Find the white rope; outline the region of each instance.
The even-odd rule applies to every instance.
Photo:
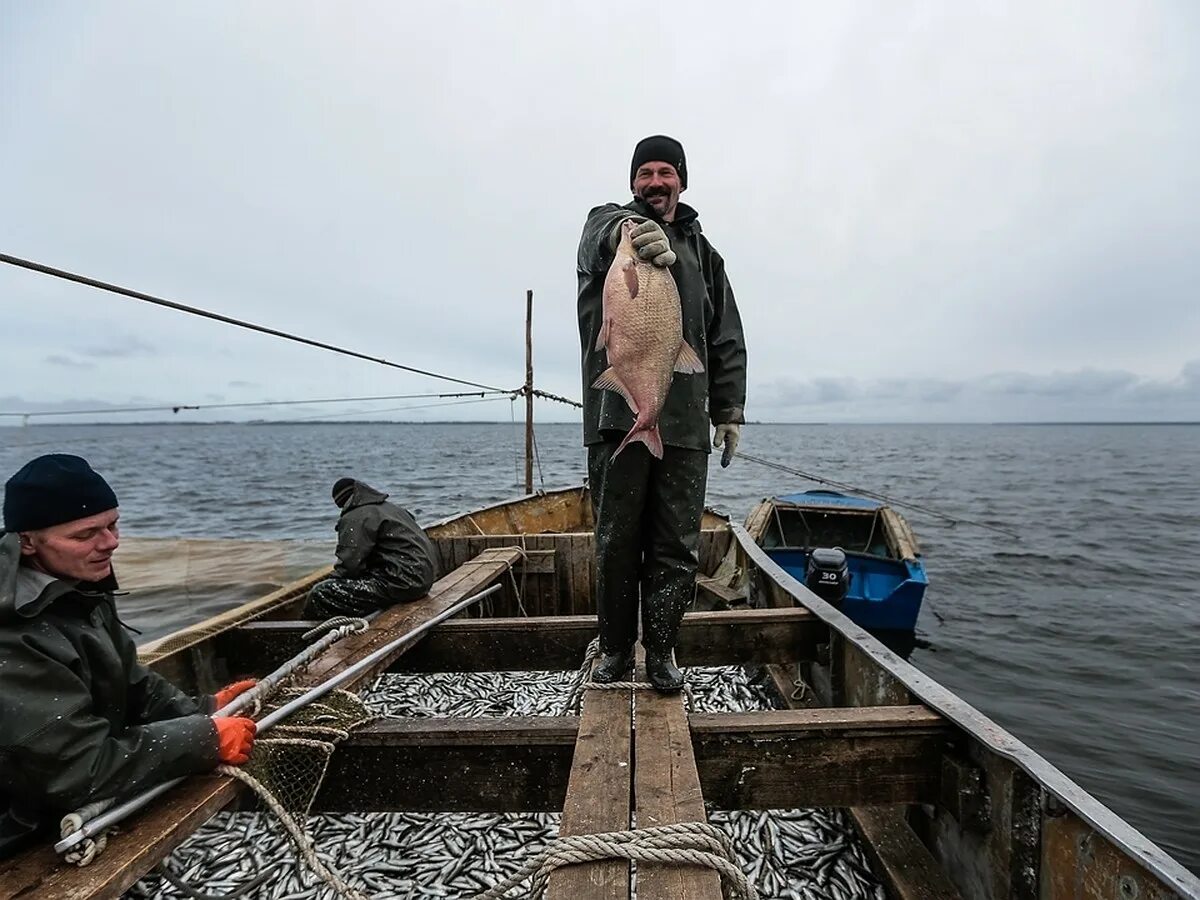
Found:
[[[544,893],[551,872],[563,866],[608,859],[623,859],[652,863],[702,866],[716,870],[721,877],[725,896],[757,900],[757,891],[734,861],[732,846],[724,833],[708,823],[693,822],[607,833],[563,837],[553,840],[513,875],[484,892],[475,895],[471,900],[500,900],[528,878],[531,882],[528,897],[537,898]]]
[[[578,712],[581,703],[584,686],[590,673],[592,664],[599,654],[599,638],[597,637],[588,644],[582,664],[572,678],[566,701],[563,708],[562,715],[569,715]]]

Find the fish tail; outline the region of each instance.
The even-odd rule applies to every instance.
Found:
[[[634,427],[627,434],[614,453],[612,458],[615,459],[628,444],[639,442],[644,443],[653,457],[662,460],[664,452],[661,435],[657,422],[648,428],[635,423]]]

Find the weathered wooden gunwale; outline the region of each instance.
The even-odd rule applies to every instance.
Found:
[[[910,809],[925,845],[958,891],[966,897],[1024,900],[1051,896],[1055,885],[1074,884],[1077,897],[1110,897],[1098,888],[1120,877],[1121,897],[1200,897],[1200,879],[1031,749],[962,700],[905,661],[774,563],[746,529],[734,524],[737,552],[761,602],[771,607],[805,606],[830,627],[829,666],[810,666],[810,684],[830,706],[865,706],[921,703],[956,725],[955,752],[943,755],[940,801]],[[1109,854],[1086,852],[1048,854],[1048,843],[1062,827],[1055,819],[1069,814],[1081,835],[1076,847],[1109,846]],[[791,696],[792,672],[776,666],[773,674],[784,698]]]

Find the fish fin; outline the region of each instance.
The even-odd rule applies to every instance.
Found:
[[[621,395],[626,401],[633,413],[637,415],[639,411],[637,406],[630,393],[613,368],[609,367],[593,382],[592,387],[596,389],[604,389],[611,390]]]
[[[635,261],[631,259],[623,265],[622,269],[624,277],[631,299],[636,298],[639,292],[639,285],[637,269],[637,265]]]
[[[698,374],[704,372],[704,367],[695,350],[684,340],[681,345],[673,371],[688,374]]]
[[[596,340],[595,350],[600,350],[606,348],[610,329],[611,319],[604,318]]]
[[[657,423],[649,428],[640,428],[635,424],[634,428],[627,434],[612,456],[613,460],[629,444],[639,442],[645,444],[652,456],[661,460],[664,452],[661,434]]]

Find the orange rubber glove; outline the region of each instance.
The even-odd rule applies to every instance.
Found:
[[[241,717],[214,717],[213,721],[217,730],[219,745],[218,753],[221,762],[229,765],[240,766],[248,760],[254,742],[256,731],[256,724],[252,719]]]
[[[215,695],[216,709],[220,710],[238,696],[254,687],[258,683],[253,679],[248,679],[233,683],[217,691]]]

